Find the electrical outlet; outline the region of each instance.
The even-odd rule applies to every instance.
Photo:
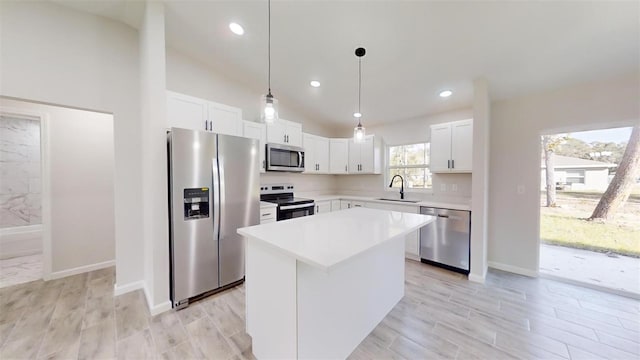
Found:
[[[447,190],[447,185],[443,183],[442,185],[441,183],[441,192],[446,192]]]
[[[457,184],[452,184],[451,187],[451,192],[457,192],[458,188]]]
[[[517,185],[517,194],[519,195],[523,195],[525,192],[525,186],[523,185]]]

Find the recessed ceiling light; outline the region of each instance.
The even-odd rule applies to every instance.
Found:
[[[362,115],[361,113],[357,112],[356,112],[352,115],[356,118],[360,118]]]
[[[244,34],[244,30],[242,26],[234,22],[233,22],[229,24],[229,26],[230,30],[235,34],[239,35],[243,35]]]
[[[311,82],[310,80],[310,86],[314,87],[316,88],[321,86],[320,82],[316,80],[312,80]]]
[[[444,90],[439,93],[439,96],[444,98],[448,97],[452,95],[452,91],[450,90]]]

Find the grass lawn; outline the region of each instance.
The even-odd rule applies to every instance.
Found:
[[[541,204],[540,237],[542,242],[552,244],[604,252],[609,251],[620,254],[640,257],[640,185],[635,188],[627,202],[620,208],[613,218],[605,223],[597,222],[591,222],[583,220],[591,215],[603,193],[591,192],[580,192],[560,191],[556,194],[558,207],[550,208],[544,206],[546,194],[543,190],[541,194]]]
[[[543,242],[552,244],[597,251],[610,251],[621,254],[640,257],[640,229],[633,227],[611,223],[605,223],[591,222],[574,217],[570,217],[563,214],[549,214],[542,211],[541,218],[541,230],[540,237]]]

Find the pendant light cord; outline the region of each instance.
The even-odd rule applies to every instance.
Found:
[[[269,94],[271,94],[270,82],[271,76],[271,61],[270,50],[271,50],[270,46],[271,42],[270,43],[271,19],[271,8],[270,6],[271,0],[268,0],[268,82]]]
[[[358,58],[359,64],[359,81],[358,100],[358,113],[362,114],[361,113],[361,57]],[[359,117],[358,120],[358,125],[361,126],[361,117]]]

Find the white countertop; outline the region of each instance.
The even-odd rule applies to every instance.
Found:
[[[379,197],[356,196],[350,195],[338,195],[335,194],[331,195],[301,195],[301,196],[313,199],[317,202],[320,201],[325,201],[341,199],[344,200],[351,200],[369,202],[373,202],[418,207],[423,206],[447,209],[471,211],[471,205],[468,203],[457,203],[433,201],[420,201],[416,203],[399,201],[379,200]],[[395,192],[393,195],[388,195],[389,198],[399,197]]]
[[[274,208],[278,206],[276,205],[278,204],[269,202],[261,201],[260,202],[260,207],[261,209],[270,208]]]
[[[424,215],[391,211],[362,208],[353,208],[336,212],[332,212],[243,228],[238,229],[238,233],[250,239],[247,241],[261,241],[271,247],[279,250],[305,263],[328,271],[333,267],[357,255],[398,236],[403,236],[433,221],[435,217]]]

